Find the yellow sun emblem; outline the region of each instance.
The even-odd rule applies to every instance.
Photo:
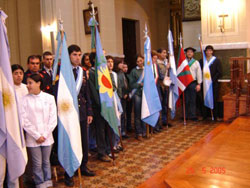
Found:
[[[71,106],[69,102],[67,101],[61,101],[58,105],[58,110],[63,113],[64,113],[68,112],[71,108]]]
[[[209,72],[205,72],[204,75],[205,79],[210,79],[210,73]]]
[[[100,93],[105,93],[107,92],[110,98],[113,96],[113,90],[112,83],[109,71],[108,70],[106,66],[106,68],[102,68],[102,66],[99,71],[98,69],[98,82],[100,87],[99,90]]]
[[[13,103],[14,99],[13,100],[13,95],[7,90],[6,92],[4,89],[2,95],[4,108],[6,108],[10,107]]]
[[[150,65],[150,61],[149,62],[148,60],[147,65]]]

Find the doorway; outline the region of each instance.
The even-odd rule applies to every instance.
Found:
[[[136,56],[140,50],[139,49],[139,44],[141,44],[137,41],[139,41],[139,22],[140,21],[123,18],[122,19],[122,23],[123,41],[123,52],[125,56],[124,62],[125,61],[128,65],[128,67],[129,71],[135,67],[136,65]]]

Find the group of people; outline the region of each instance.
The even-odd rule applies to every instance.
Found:
[[[28,57],[27,64],[28,69],[25,73],[23,68],[17,64],[12,65],[12,71],[17,97],[18,105],[20,110],[22,126],[25,132],[26,144],[29,155],[29,161],[28,168],[32,167],[33,179],[36,187],[52,187],[51,174],[51,163],[54,164],[57,160],[57,113],[56,102],[60,67],[57,73],[56,79],[53,82],[53,64],[54,58],[52,53],[47,51],[43,53],[42,57],[38,55],[32,55]],[[89,176],[95,176],[95,173],[88,168],[87,164],[90,150],[97,152],[97,159],[103,162],[111,162],[111,150],[117,153],[123,150],[119,140],[101,114],[101,107],[98,88],[96,84],[95,63],[96,53],[86,53],[82,55],[80,47],[76,45],[69,45],[68,50],[69,56],[75,80],[78,77],[79,69],[83,69],[83,82],[78,96],[79,118],[81,129],[83,156],[82,162],[80,168],[82,175]],[[118,95],[123,111],[120,124],[121,135],[124,140],[129,138],[128,132],[132,132],[133,129],[131,119],[132,110],[134,113],[134,122],[135,136],[138,141],[142,141],[146,136],[146,125],[141,119],[141,109],[143,82],[144,56],[138,55],[136,59],[136,67],[131,70],[128,75],[128,66],[122,59],[116,60],[113,56],[106,56],[108,70],[112,81],[113,91]],[[196,108],[203,109],[201,113],[204,119],[208,117],[210,110],[204,107],[202,93],[202,81],[203,77],[202,73],[203,61],[198,61],[193,58],[195,49],[191,47],[185,49],[187,59],[194,81],[186,88],[185,93],[186,119],[197,121]],[[168,73],[171,68],[167,59],[167,52],[164,48],[156,51],[152,51],[152,64],[155,81],[162,105],[161,118],[153,129],[154,134],[160,131],[167,123],[168,95],[168,90],[163,81],[169,75]],[[214,112],[214,118],[217,119],[218,115],[217,99],[218,95],[218,79],[221,75],[221,68],[220,61],[216,58],[212,58],[214,50],[212,46],[207,46],[205,50],[207,61],[213,60],[210,64],[211,77],[213,82]],[[65,172],[65,183],[68,187],[74,185],[72,178]],[[200,102],[196,103],[200,98]]]

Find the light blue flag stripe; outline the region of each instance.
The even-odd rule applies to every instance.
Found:
[[[154,76],[152,67],[151,50],[151,46],[150,39],[151,38],[147,37],[144,46],[144,54],[145,58],[144,63],[144,76],[143,87],[142,108],[141,113],[142,121],[154,127],[156,125],[159,118],[159,113],[162,108],[158,92],[154,78]]]

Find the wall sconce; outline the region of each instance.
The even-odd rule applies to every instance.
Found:
[[[50,40],[51,44],[52,54],[55,54],[55,41],[54,32],[56,32],[57,31],[56,22],[52,22],[54,23],[50,25],[51,24],[45,25],[47,26],[42,26],[41,29],[42,34],[44,35],[47,40]]]
[[[228,17],[228,14],[223,14],[218,16],[220,19],[220,25],[219,26],[221,33],[224,33],[225,31],[225,18]]]

